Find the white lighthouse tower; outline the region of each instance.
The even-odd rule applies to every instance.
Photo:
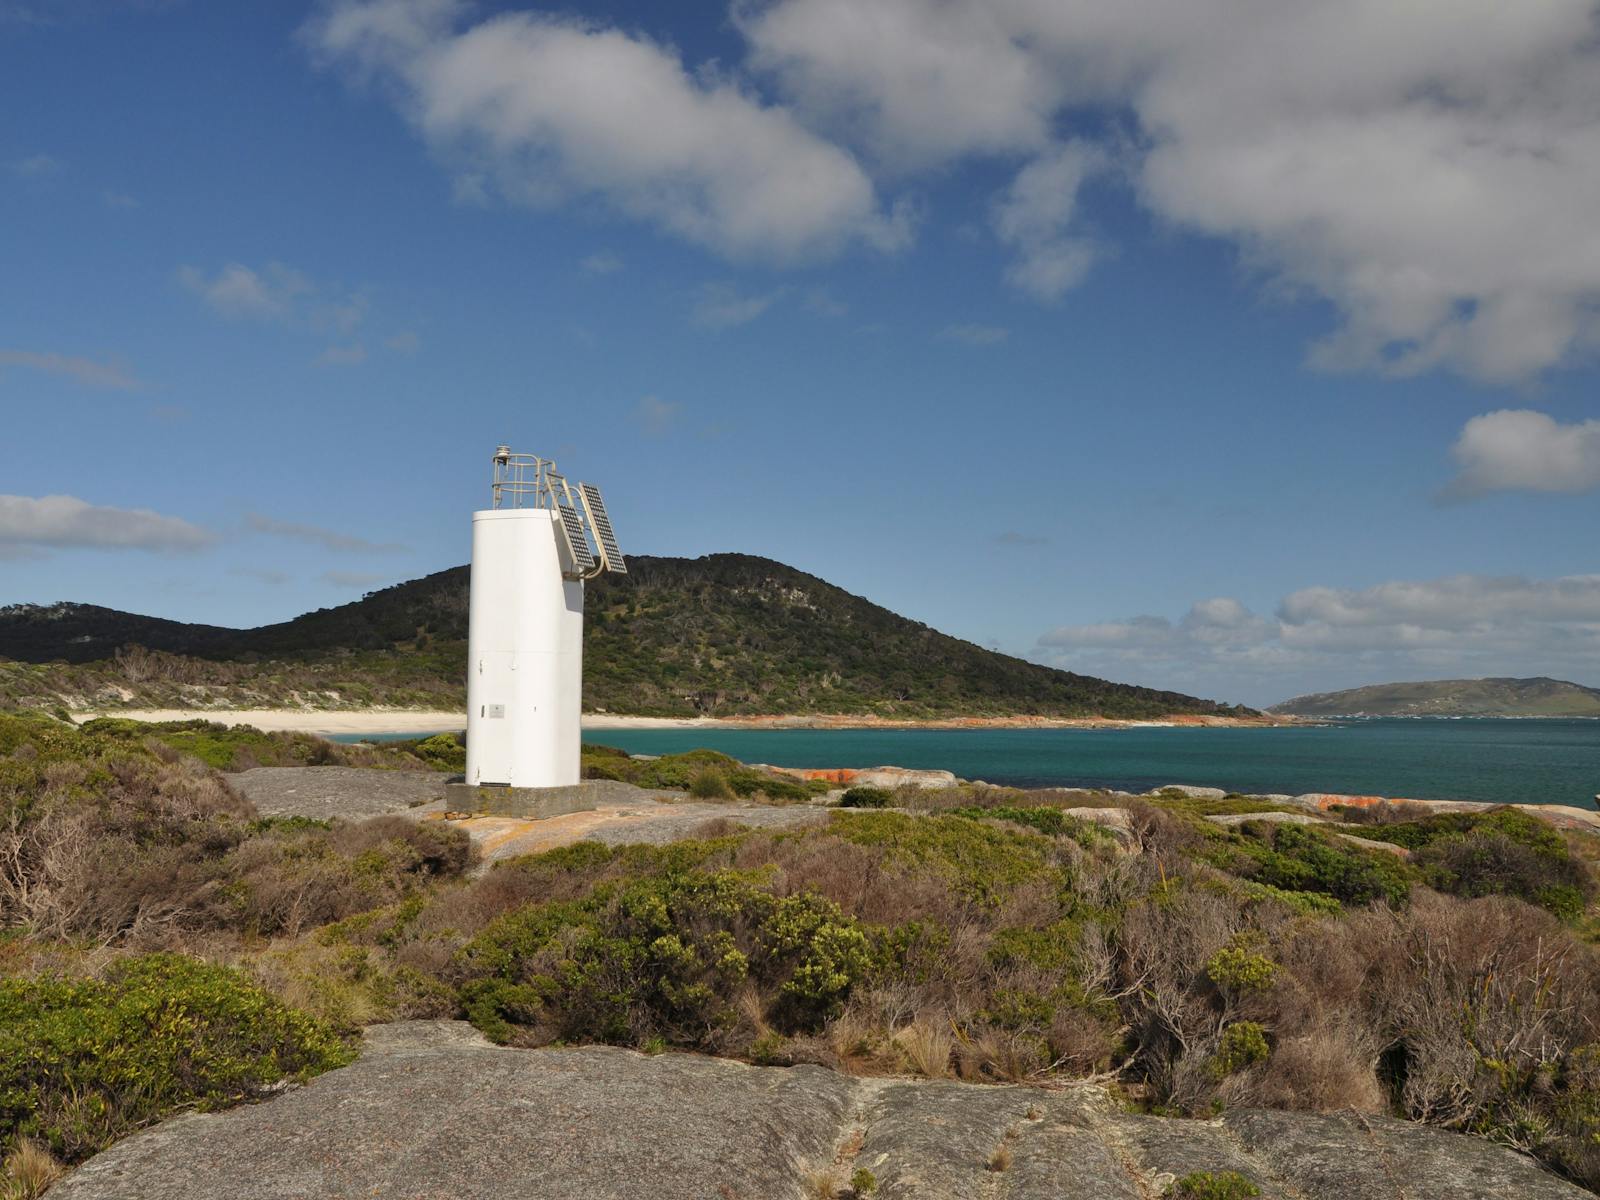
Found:
[[[473,513],[468,654],[467,786],[474,789],[539,789],[576,787],[580,772],[584,581],[603,572],[627,573],[598,488],[581,482],[573,489],[550,461],[501,445],[493,457],[492,507]]]

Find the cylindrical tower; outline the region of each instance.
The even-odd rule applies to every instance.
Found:
[[[470,597],[467,765],[466,782],[480,786],[547,787],[576,785],[580,776],[583,582],[565,578],[557,527],[559,514],[549,509],[525,508],[474,512]]]
[[[473,513],[468,653],[467,785],[474,788],[554,788],[575,786],[580,777],[584,579],[603,571],[627,573],[598,488],[580,482],[576,495],[552,462],[500,446],[494,458],[493,508]]]

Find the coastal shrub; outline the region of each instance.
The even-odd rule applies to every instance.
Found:
[[[1218,986],[1234,993],[1242,993],[1265,990],[1270,987],[1276,978],[1278,967],[1262,950],[1264,940],[1259,933],[1252,932],[1237,936],[1206,962],[1206,973]]]
[[[1187,1174],[1178,1179],[1167,1189],[1165,1196],[1170,1200],[1249,1200],[1260,1195],[1260,1189],[1243,1175],[1232,1171],[1214,1172],[1202,1171]]]
[[[210,930],[272,934],[296,930],[392,902],[426,881],[460,874],[469,857],[469,842],[459,830],[389,817],[333,826],[300,818],[263,820],[210,768],[163,745],[41,722],[0,718],[0,736],[13,750],[0,763],[0,927],[25,927],[44,937],[92,937],[121,944],[162,945],[187,932]]]
[[[950,815],[1012,822],[1051,836],[1067,836],[1089,849],[1098,844],[1115,843],[1115,837],[1103,826],[1068,815],[1061,808],[1052,806],[1026,807],[995,806],[987,808],[952,809]]]
[[[734,799],[734,793],[726,777],[714,767],[707,766],[700,769],[691,777],[688,789],[690,796],[699,799],[728,800]]]
[[[453,772],[464,772],[466,765],[466,750],[464,733],[442,733],[411,743],[396,744],[397,749],[405,749],[432,769]]]
[[[116,717],[95,718],[78,727],[84,735],[125,744],[143,744],[159,754],[164,750],[193,757],[220,771],[233,772],[264,766],[313,766],[334,765],[417,769],[437,765],[417,752],[419,740],[371,745],[343,745],[310,733],[287,731],[265,732],[249,726],[230,726],[201,719],[160,722],[148,722]]]
[[[1267,1059],[1271,1052],[1263,1027],[1254,1021],[1242,1021],[1229,1025],[1224,1029],[1210,1064],[1212,1073],[1220,1079]]]
[[[1390,824],[1374,829],[1371,836],[1410,848],[1429,883],[1437,889],[1465,897],[1512,894],[1546,909],[1566,921],[1577,920],[1597,893],[1593,870],[1572,852],[1562,834],[1540,818],[1510,805],[1484,812],[1437,814],[1422,820]]]
[[[808,892],[776,897],[749,872],[690,870],[599,888],[585,900],[532,905],[497,919],[459,953],[463,1007],[469,1019],[495,1041],[578,1039],[639,1045],[656,1036],[676,1045],[716,1049],[740,1021],[740,1003],[757,1008],[761,1022],[784,1033],[814,1031],[837,1010],[878,958],[870,933],[831,903]]]
[[[1259,882],[1288,892],[1322,892],[1346,904],[1361,905],[1379,901],[1398,906],[1406,902],[1418,873],[1394,856],[1334,842],[1326,831],[1298,825],[1248,822],[1237,829],[1231,838],[1216,840],[1210,850],[1202,853],[1207,861]]]
[[[850,788],[845,791],[839,802],[840,807],[849,808],[884,808],[890,804],[892,797],[890,790],[870,785],[858,785]]]
[[[32,1140],[65,1162],[78,1162],[123,1135],[178,1108],[215,1109],[250,1098],[283,1078],[301,1079],[350,1062],[354,1054],[321,1022],[293,1011],[250,983],[237,971],[168,953],[117,960],[99,979],[15,978],[0,980],[0,1150],[14,1151],[22,1138]]]
[[[625,752],[612,747],[585,744],[582,756],[582,773],[585,778],[625,781],[641,788],[692,791],[699,779],[702,787],[715,787],[711,778],[720,776],[724,787],[701,798],[721,799],[763,797],[772,801],[792,802],[805,801],[827,789],[826,782],[802,781],[779,772],[747,766],[720,752],[702,749],[651,758],[633,758]]]
[[[845,841],[879,851],[886,865],[922,869],[941,876],[962,897],[986,903],[996,903],[1004,893],[1023,882],[1041,877],[1052,869],[1054,853],[1051,840],[1031,831],[1013,830],[968,817],[939,815],[922,817],[893,812],[834,812],[829,829]]]

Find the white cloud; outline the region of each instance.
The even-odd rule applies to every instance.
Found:
[[[1474,417],[1465,424],[1451,452],[1461,468],[1456,479],[1444,490],[1443,499],[1465,499],[1496,491],[1519,490],[1565,493],[1579,493],[1600,487],[1600,418],[1564,424],[1541,412],[1526,410],[1501,410]]]
[[[977,347],[987,347],[1001,344],[1009,338],[1010,331],[1003,327],[978,324],[956,324],[945,327],[939,335],[943,340],[953,341]]]
[[[177,280],[216,313],[228,318],[279,323],[299,331],[329,336],[350,337],[364,322],[370,303],[365,293],[318,283],[300,270],[275,261],[258,270],[238,263],[229,263],[212,274],[190,265],[178,268]]]
[[[404,330],[393,335],[385,340],[385,346],[396,353],[406,356],[412,356],[421,349],[421,339],[419,334],[411,330]]]
[[[676,403],[667,402],[654,395],[645,395],[636,405],[631,415],[633,421],[648,437],[663,437],[680,419],[682,406]]]
[[[701,328],[718,331],[745,324],[759,317],[783,295],[781,290],[758,295],[741,293],[734,285],[724,282],[710,282],[701,286],[694,295],[690,311],[690,322]]]
[[[246,524],[252,531],[317,545],[337,552],[388,553],[409,551],[409,547],[398,543],[376,543],[367,539],[338,532],[310,524],[280,520],[258,513],[250,513],[246,519]]]
[[[752,56],[802,112],[889,169],[942,166],[975,156],[1026,156],[1048,164],[1056,128],[1090,112],[1100,145],[1116,150],[1141,201],[1163,221],[1234,242],[1247,266],[1275,289],[1321,297],[1332,306],[1338,325],[1311,352],[1316,365],[1406,374],[1442,367],[1485,381],[1514,381],[1592,354],[1600,343],[1600,247],[1591,216],[1600,187],[1600,34],[1592,0],[1507,5],[1495,0],[1351,0],[1333,5],[1320,0],[1198,0],[1185,4],[1067,0],[750,0],[736,10]],[[1066,246],[1052,267],[1016,280],[1046,293],[1083,267]]]
[[[1030,150],[1048,143],[1053,113],[1061,101],[1061,89],[1050,63],[1016,45],[1015,4],[965,0],[783,0],[777,3],[735,4],[735,20],[750,44],[755,68],[772,73],[794,102],[840,136],[853,141],[894,172],[933,167],[965,155]]]
[[[1273,618],[1254,613],[1234,598],[1198,601],[1177,623],[1160,616],[1056,628],[1038,639],[1039,658],[1079,671],[1230,698],[1241,693],[1253,703],[1271,702],[1293,694],[1417,678],[1548,675],[1594,681],[1600,677],[1600,574],[1539,580],[1515,576],[1459,575],[1424,581],[1393,581],[1363,589],[1305,587],[1282,599]]]
[[[11,163],[12,172],[22,178],[39,178],[56,174],[62,170],[64,163],[50,155],[40,153],[17,160]]]
[[[614,273],[623,269],[624,263],[620,256],[610,250],[602,250],[589,255],[583,259],[580,265],[584,272],[593,275],[606,275]]]
[[[150,551],[184,551],[201,549],[215,541],[215,534],[180,518],[167,516],[145,509],[127,509],[94,505],[71,495],[52,495],[39,498],[0,494],[0,549],[21,550],[90,548],[101,549],[138,549]]]
[[[310,280],[302,273],[280,263],[272,263],[259,272],[238,263],[230,263],[211,276],[192,266],[180,267],[178,274],[179,281],[214,310],[227,317],[268,319],[287,318],[296,303],[314,290]]]
[[[997,235],[1017,252],[1019,258],[1005,271],[1009,283],[1043,301],[1054,301],[1085,278],[1098,253],[1094,241],[1070,232],[1079,189],[1091,175],[1106,168],[1107,156],[1096,146],[1082,142],[1069,142],[1052,148],[1027,164],[995,206],[994,224]]]
[[[55,353],[0,349],[0,372],[9,367],[21,367],[70,378],[84,385],[125,390],[139,388],[139,383],[124,365]]]
[[[108,207],[116,209],[132,209],[140,207],[138,199],[127,193],[111,190],[107,190],[102,193],[102,201]]]
[[[506,199],[540,206],[583,197],[597,197],[618,211],[729,256],[790,260],[829,253],[852,239],[891,249],[906,241],[905,221],[880,211],[873,183],[849,153],[809,132],[784,108],[766,105],[713,64],[689,71],[674,49],[640,36],[546,13],[507,13],[467,24],[464,6],[447,0],[334,0],[307,29],[306,37],[320,57],[384,84],[425,139],[443,157],[490,181]]]

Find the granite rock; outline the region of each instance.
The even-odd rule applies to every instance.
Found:
[[[1507,1149],[1473,1138],[1386,1118],[1241,1110],[1207,1122],[1126,1114],[1101,1087],[1081,1084],[1050,1089],[848,1076],[812,1066],[763,1068],[689,1054],[648,1055],[607,1047],[519,1050],[492,1046],[464,1023],[417,1021],[372,1028],[360,1061],[263,1102],[220,1113],[183,1115],[126,1139],[86,1163],[48,1192],[49,1200],[352,1200],[356,1197],[471,1200],[803,1200],[831,1181],[842,1197],[855,1171],[871,1172],[876,1200],[1149,1200],[1189,1171],[1236,1171],[1258,1186],[1262,1200],[1576,1200],[1589,1194]]]

